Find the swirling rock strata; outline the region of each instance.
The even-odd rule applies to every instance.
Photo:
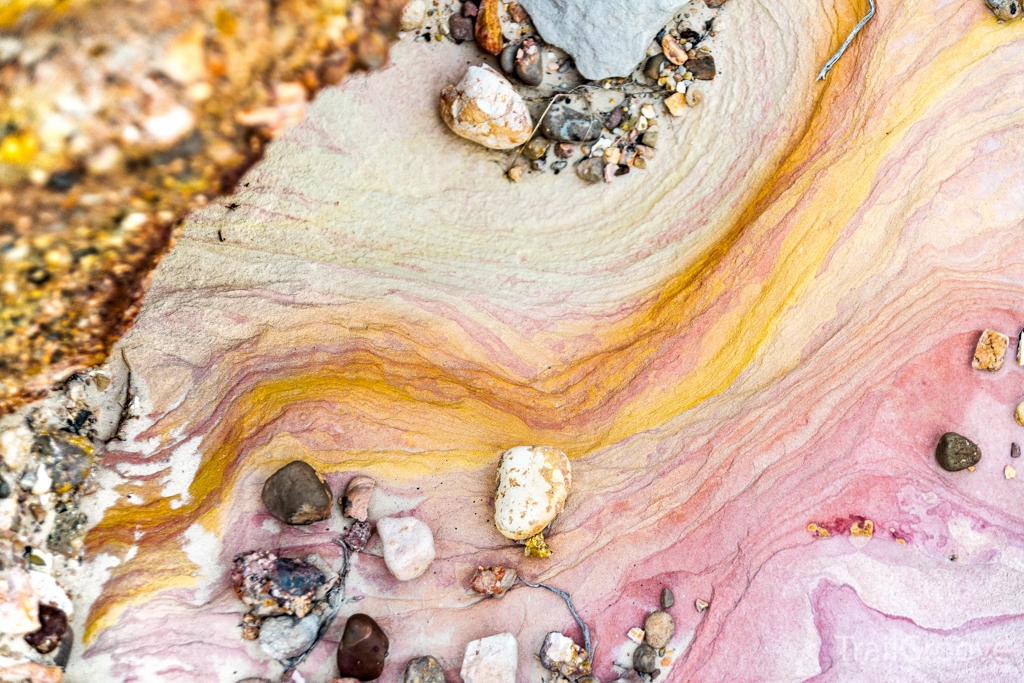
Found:
[[[354,559],[347,594],[388,633],[392,647],[382,678],[397,681],[407,660],[429,651],[455,679],[467,642],[497,633],[516,633],[520,674],[533,677],[534,656],[548,631],[580,636],[558,595],[517,586],[500,600],[486,600],[465,588],[476,566],[499,566],[568,590],[597,642],[594,675],[611,681],[613,664],[631,658],[630,628],[642,626],[666,585],[675,593],[673,656],[662,680],[815,680],[950,679],[967,670],[984,680],[1011,681],[1024,665],[1013,635],[1024,617],[1020,481],[1004,479],[1021,379],[1015,363],[994,374],[971,369],[973,347],[982,329],[1018,330],[1024,286],[1021,189],[1024,27],[998,24],[983,4],[886,3],[823,84],[814,76],[863,8],[784,1],[736,3],[721,26],[714,96],[662,130],[656,164],[605,187],[550,174],[509,185],[488,163],[500,156],[452,137],[435,112],[437,92],[464,70],[471,48],[401,43],[392,68],[323,93],[303,123],[272,144],[230,212],[216,205],[196,214],[158,271],[134,329],[121,343],[141,408],[120,449],[106,455],[108,506],[87,539],[93,570],[88,607],[76,611],[86,643],[68,678],[123,681],[159,664],[165,680],[230,681],[272,672],[238,637],[237,601],[223,579],[232,556],[255,547],[338,558],[331,521],[294,530],[273,523],[259,505],[259,489],[272,471],[298,457],[317,468],[336,492],[357,472],[374,478],[380,515],[413,514],[433,528],[437,554],[429,572],[409,584],[393,580],[379,557],[363,552]],[[551,443],[573,459],[573,492],[553,531],[551,560],[528,559],[496,531],[489,516],[494,459],[512,444]],[[934,460],[935,443],[947,430],[971,436],[986,455],[973,472],[946,473]],[[300,668],[304,676],[328,680],[346,606],[338,622]]]

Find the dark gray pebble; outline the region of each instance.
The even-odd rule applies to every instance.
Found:
[[[660,53],[649,58],[646,63],[644,69],[644,75],[649,78],[656,81],[660,78],[660,74],[664,64],[668,61],[664,54]]]
[[[541,133],[549,139],[565,142],[582,142],[595,140],[600,137],[603,127],[603,122],[591,114],[582,112],[561,104],[555,104],[541,122]]]
[[[604,178],[604,162],[602,158],[598,157],[594,157],[585,160],[577,166],[577,175],[586,182],[593,183],[601,182]]]
[[[268,478],[262,490],[262,501],[270,513],[279,520],[288,524],[299,525],[310,524],[325,519],[330,515],[332,496],[330,489],[313,467],[302,461],[293,461],[280,469]]]
[[[633,666],[635,670],[644,673],[652,673],[657,669],[658,659],[657,651],[650,645],[643,643],[636,648],[633,655]]]
[[[544,72],[543,48],[532,39],[527,39],[522,44],[517,52],[515,62],[515,74],[525,85],[536,86],[542,84]]]
[[[660,605],[663,610],[670,608],[674,605],[674,596],[670,588],[664,587],[661,594],[660,599]]]
[[[952,472],[959,471],[975,465],[980,461],[982,455],[980,449],[975,443],[963,436],[955,433],[950,432],[942,435],[936,447],[935,456],[938,463],[944,470]]]
[[[508,75],[512,75],[515,73],[516,57],[519,45],[515,43],[511,43],[504,47],[499,56],[499,62],[502,70]]]
[[[1019,458],[1021,454],[1021,450],[1019,445],[1015,442],[1011,444],[1011,449],[1010,454],[1012,458]]]

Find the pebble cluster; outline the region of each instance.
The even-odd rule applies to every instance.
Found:
[[[69,660],[74,641],[71,625],[73,604],[65,585],[81,568],[83,539],[88,518],[79,506],[82,498],[94,490],[93,469],[107,442],[118,435],[132,403],[126,375],[103,367],[70,378],[49,396],[0,419],[0,680],[59,681]]]
[[[644,169],[654,157],[659,131],[658,120],[665,113],[677,118],[703,101],[704,92],[699,83],[714,80],[718,70],[707,40],[714,36],[714,22],[721,2],[691,2],[659,33],[647,52],[648,57],[629,77],[588,82],[576,71],[572,58],[556,47],[545,43],[534,28],[525,10],[516,2],[466,0],[461,3],[434,4],[432,9],[414,12],[415,20],[402,28],[426,40],[474,41],[483,53],[497,56],[498,70],[487,65],[471,66],[461,82],[442,90],[440,106],[443,119],[455,133],[491,149],[513,150],[506,175],[518,183],[526,172],[560,172],[571,165],[579,178],[589,183],[610,182],[633,169]]]

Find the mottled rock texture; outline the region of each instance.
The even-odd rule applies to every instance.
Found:
[[[321,93],[302,123],[277,139],[236,196],[238,210],[213,205],[194,215],[158,269],[135,327],[119,346],[131,366],[138,416],[103,458],[108,474],[85,546],[91,581],[72,624],[84,642],[69,666],[68,680],[122,682],[169,670],[166,679],[202,683],[277,676],[238,636],[238,601],[223,576],[234,555],[262,546],[292,557],[342,558],[332,523],[290,528],[267,518],[258,497],[266,474],[296,458],[311,462],[337,493],[356,472],[377,480],[370,518],[412,514],[432,527],[438,555],[425,575],[403,584],[389,574],[373,542],[353,562],[346,605],[325,640],[299,668],[308,681],[337,677],[332,647],[355,608],[376,618],[392,642],[381,680],[399,681],[409,659],[431,653],[455,682],[468,641],[514,631],[522,680],[539,680],[535,656],[548,631],[581,638],[559,595],[518,586],[499,600],[481,598],[465,586],[476,567],[501,565],[569,591],[597,646],[593,674],[610,682],[630,628],[642,626],[666,584],[675,591],[676,659],[663,680],[823,681],[956,680],[1014,681],[1024,666],[1019,636],[1024,607],[1022,479],[1004,479],[1023,379],[1015,362],[992,374],[969,364],[981,329],[1016,331],[1024,325],[1024,215],[1020,111],[1024,110],[1024,23],[999,24],[983,3],[885,3],[823,83],[813,79],[864,8],[863,2],[729,1],[715,56],[719,72],[700,106],[659,124],[658,153],[644,172],[589,186],[567,171],[508,182],[494,162],[502,156],[454,137],[437,114],[437,92],[460,78],[476,47],[402,42],[390,68]],[[554,444],[573,460],[573,490],[549,537],[554,556],[528,559],[495,529],[491,515],[496,455],[517,444]],[[934,462],[935,443],[948,430],[971,436],[986,455],[973,472],[947,473]]]

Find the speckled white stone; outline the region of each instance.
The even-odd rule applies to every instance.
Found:
[[[442,117],[453,132],[467,139],[492,149],[510,149],[526,142],[532,133],[533,127],[530,113],[524,101],[505,77],[487,65],[470,66],[462,80],[458,84],[445,87],[440,94],[440,109]]]
[[[464,683],[516,683],[516,677],[518,661],[518,648],[516,638],[508,632],[472,641],[467,645],[460,673]]]
[[[542,446],[518,446],[508,450],[501,456],[496,477],[495,510],[495,525],[502,534],[511,540],[524,540],[541,532],[562,510],[571,485],[571,467],[567,456],[557,448]]]

